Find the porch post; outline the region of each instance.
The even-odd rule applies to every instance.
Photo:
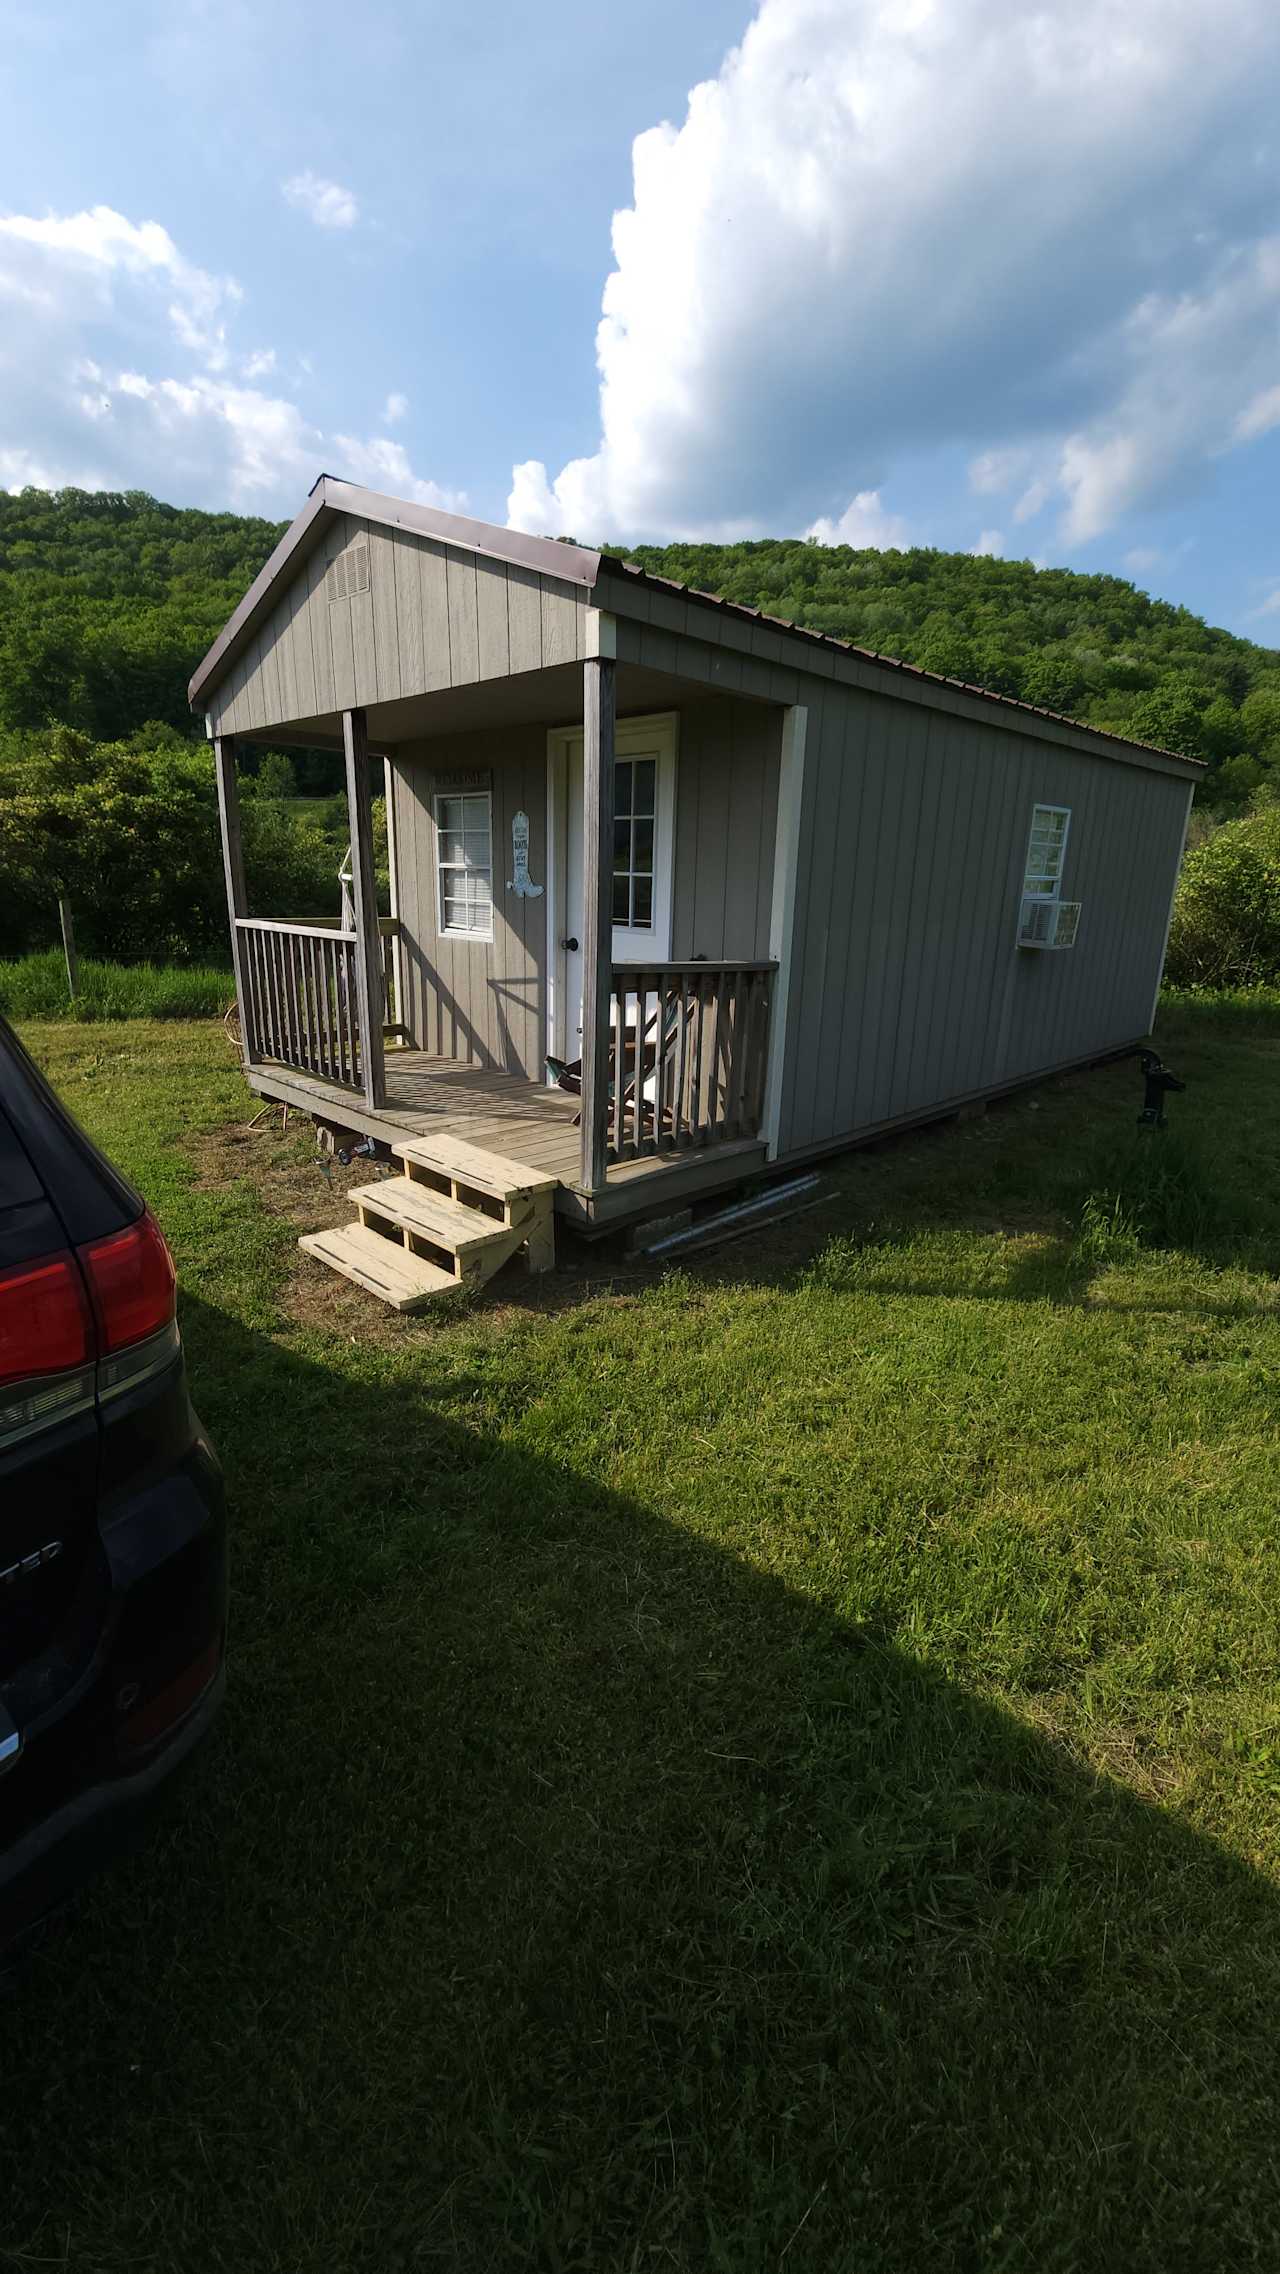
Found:
[[[374,868],[369,764],[365,712],[359,709],[343,711],[343,736],[350,835],[355,938],[355,957],[360,1026],[362,1082],[365,1100],[370,1109],[385,1103],[385,1084],[380,942]]]
[[[228,916],[244,1064],[251,1065],[262,1062],[254,1006],[249,985],[244,939],[236,920],[248,914],[242,850],[235,742],[230,738],[214,737],[213,748]]]
[[[613,659],[596,655],[584,661],[583,989],[580,1182],[588,1193],[602,1190],[606,1181],[610,1020],[614,773],[615,667]]]

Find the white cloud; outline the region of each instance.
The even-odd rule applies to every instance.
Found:
[[[1164,556],[1160,548],[1148,547],[1135,547],[1128,550],[1123,557],[1124,566],[1136,574],[1143,574],[1163,565]]]
[[[1254,619],[1272,616],[1280,615],[1280,586],[1277,586],[1258,606],[1249,612]]]
[[[167,319],[178,342],[210,363],[225,361],[225,323],[243,295],[235,279],[214,275],[183,258],[166,228],[152,220],[137,225],[110,207],[101,205],[74,215],[37,217],[11,214],[0,217],[0,290],[56,317],[72,294],[86,312],[113,307],[119,283],[168,294]]]
[[[1245,250],[1233,246],[1219,255],[1195,289],[1144,296],[1130,314],[1113,344],[1114,402],[1087,426],[1064,439],[1056,481],[1067,502],[1063,530],[1070,543],[1095,539],[1124,512],[1166,493],[1197,464],[1267,430],[1259,381],[1275,367],[1277,326],[1280,322],[1280,236],[1270,236]]]
[[[232,333],[243,296],[235,279],[213,276],[185,258],[161,224],[131,222],[108,207],[66,217],[0,216],[0,307],[21,312],[0,323],[0,485],[141,487],[174,500],[273,513],[295,510],[321,469],[449,508],[465,501],[416,473],[403,446],[382,436],[326,432],[310,420],[293,396],[257,384],[275,372],[275,350],[233,351]]]
[[[1004,550],[1004,535],[999,529],[988,528],[982,530],[975,544],[969,550],[973,557],[1002,557]]]
[[[404,446],[385,437],[361,438],[337,434],[332,440],[341,460],[327,468],[370,488],[450,511],[460,510],[467,503],[463,493],[445,489],[414,474]]]
[[[318,227],[333,229],[347,229],[353,227],[359,216],[358,201],[350,190],[309,170],[290,177],[281,186],[283,195],[288,203],[303,213]]]
[[[978,495],[1002,494],[1010,489],[1017,480],[1025,478],[1030,462],[1030,453],[1024,445],[985,450],[971,461],[968,470],[970,487]]]
[[[906,523],[903,517],[885,512],[878,490],[857,493],[838,520],[818,518],[805,533],[808,538],[823,545],[845,545],[857,549],[904,549],[909,542]]]
[[[1162,496],[1214,453],[1246,438],[1274,381],[1280,293],[1264,238],[1277,207],[1276,42],[1269,0],[1129,0],[1034,8],[999,0],[764,0],[717,76],[692,90],[684,124],[653,127],[633,144],[633,204],[617,215],[596,343],[600,382],[600,441],[553,476],[533,457],[514,469],[508,516],[519,527],[609,535],[679,535],[802,526],[837,510],[836,501],[878,490],[906,451],[960,446],[979,495],[1020,487],[1015,516],[1026,520],[1056,499],[1068,542],[1085,542],[1124,511]]]
[[[392,424],[401,421],[407,414],[409,407],[408,397],[402,392],[393,392],[388,394],[383,409],[382,416],[384,424]]]
[[[1280,423],[1280,386],[1271,386],[1259,392],[1241,411],[1236,419],[1234,432],[1236,440],[1247,441],[1259,438]]]

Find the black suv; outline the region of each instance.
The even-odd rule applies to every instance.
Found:
[[[226,1608],[224,1508],[220,1468],[189,1401],[176,1318],[174,1270],[167,1246],[141,1198],[78,1128],[0,1018],[0,1948],[11,1942],[66,1894],[139,1823],[147,1804],[205,1734],[221,1698]]]

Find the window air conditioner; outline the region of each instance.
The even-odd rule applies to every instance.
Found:
[[[1074,946],[1082,904],[1029,895],[1023,899],[1018,939],[1020,946],[1042,949],[1066,949]]]

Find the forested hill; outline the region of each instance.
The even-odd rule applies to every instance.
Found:
[[[1280,785],[1280,652],[1259,648],[1119,579],[925,549],[877,553],[771,539],[755,543],[636,548],[632,556],[654,571],[913,662],[1210,760],[1215,772],[1205,801],[1224,808],[1244,804],[1273,771]],[[126,737],[152,719],[194,732],[184,693],[191,672],[274,545],[283,526],[262,520],[165,506],[145,493],[0,492],[0,731],[12,736],[61,722],[104,742]]]
[[[1210,762],[1215,774],[1201,801],[1226,808],[1244,805],[1272,772],[1280,787],[1280,651],[1261,648],[1118,578],[927,549],[885,552],[830,548],[796,540],[632,548],[627,555],[654,572],[961,680],[1008,694]]]
[[[259,519],[169,507],[140,492],[0,492],[0,729],[23,729],[65,723],[106,741],[129,734],[149,718],[191,729],[186,690],[192,671],[277,541],[282,526]]]

